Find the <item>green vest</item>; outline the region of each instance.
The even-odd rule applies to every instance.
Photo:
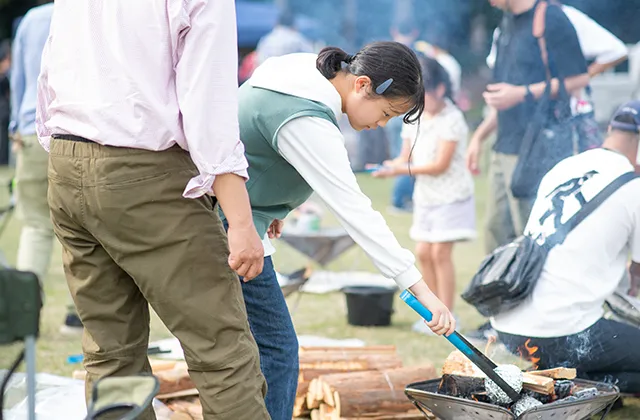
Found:
[[[306,201],[314,191],[294,168],[278,152],[277,135],[283,125],[296,118],[309,116],[326,119],[338,127],[338,123],[332,110],[322,103],[261,88],[254,87],[245,82],[239,90],[239,117],[240,137],[244,144],[246,157],[249,163],[248,174],[250,178],[246,185],[250,199],[253,215],[253,220],[259,235],[263,237],[273,220],[278,219],[282,220],[294,209]]]

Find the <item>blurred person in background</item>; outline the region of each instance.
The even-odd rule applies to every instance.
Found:
[[[266,35],[259,41],[256,49],[257,55],[257,64],[259,65],[265,62],[269,58],[295,53],[310,53],[314,51],[313,44],[301,33],[297,29],[295,23],[295,16],[291,10],[287,9],[280,14],[276,27]]]
[[[10,97],[10,86],[11,50],[11,42],[8,40],[2,40],[0,43],[0,165],[7,165],[9,162],[10,147],[9,128],[11,116]]]
[[[19,243],[16,269],[35,273],[41,281],[45,281],[49,268],[54,242],[54,236],[47,199],[48,182],[47,178],[48,154],[39,144],[35,128],[37,95],[37,81],[41,65],[41,57],[48,37],[54,5],[49,3],[31,9],[20,21],[13,44],[13,55],[11,75],[11,100],[12,108],[10,130],[13,143],[13,149],[17,155],[15,179],[17,214],[22,222],[22,229]],[[65,334],[81,333],[83,329],[79,318],[71,305],[61,330]]]
[[[336,47],[325,48],[318,54],[294,54],[268,59],[240,89],[240,136],[246,148],[250,179],[247,184],[256,227],[264,242],[264,269],[257,278],[242,285],[252,331],[260,349],[261,365],[268,384],[266,403],[273,420],[291,420],[298,381],[298,342],[293,323],[273,267],[271,238],[280,237],[285,217],[315,193],[322,199],[356,243],[362,248],[383,275],[394,280],[402,290],[409,289],[435,316],[429,327],[437,334],[449,334],[455,329],[455,320],[447,308],[429,288],[415,265],[416,259],[410,251],[402,248],[381,215],[373,209],[370,199],[363,193],[351,168],[344,137],[338,122],[339,116],[346,115],[351,126],[358,131],[384,127],[390,119],[403,115],[406,122],[417,121],[424,110],[424,91],[420,64],[414,52],[403,44],[392,42],[378,42],[367,45],[353,56]]]
[[[618,38],[587,15],[578,9],[574,7],[562,4],[562,9],[576,31],[581,48],[584,56],[587,61],[592,61],[588,68],[589,76],[592,78],[620,64],[626,60],[628,56],[628,50],[625,44]],[[488,67],[493,69],[496,62],[497,47],[497,42],[500,37],[501,32],[500,28],[496,28],[493,35],[491,50],[486,60]]]
[[[409,234],[416,243],[416,254],[422,270],[422,276],[429,287],[449,309],[453,310],[455,295],[455,273],[452,254],[455,243],[472,239],[476,236],[474,192],[473,179],[465,164],[465,153],[469,130],[463,114],[454,104],[452,85],[447,71],[434,58],[425,58],[421,61],[423,72],[423,81],[425,89],[425,110],[419,124],[405,124],[402,133],[404,144],[401,156],[391,161],[385,162],[382,168],[372,174],[375,178],[412,174],[416,179],[413,201],[413,224]],[[430,332],[422,321],[418,321],[413,328],[421,332]]]
[[[489,0],[493,6],[501,9],[509,15],[502,21],[508,28],[507,33],[503,30],[497,43],[497,57],[492,84],[488,85],[484,97],[490,111],[473,135],[467,153],[467,164],[472,173],[479,174],[479,161],[483,143],[497,128],[497,136],[491,156],[490,178],[485,245],[486,252],[490,253],[499,246],[509,243],[522,233],[532,206],[531,200],[514,198],[511,191],[511,178],[517,162],[522,140],[531,120],[537,112],[537,105],[546,88],[546,71],[538,41],[533,34],[533,19],[538,0]],[[563,79],[566,90],[571,95],[587,86],[589,80],[586,63],[574,28],[560,7],[554,3],[549,3],[545,19],[545,35],[552,81],[552,95],[558,95],[558,78]]]

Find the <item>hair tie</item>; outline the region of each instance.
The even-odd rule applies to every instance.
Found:
[[[379,95],[381,95],[389,88],[393,81],[393,78],[389,78],[378,86],[376,89],[376,93]]]

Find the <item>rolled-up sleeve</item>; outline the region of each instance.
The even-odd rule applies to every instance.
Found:
[[[176,85],[184,132],[191,157],[199,171],[199,175],[189,181],[183,195],[188,198],[196,198],[211,191],[216,175],[232,173],[248,179],[247,169],[248,165],[244,153],[244,147],[239,138],[237,85],[237,38],[235,5],[233,0],[194,0],[184,3],[187,26],[182,30],[178,48],[179,57],[176,67]]]

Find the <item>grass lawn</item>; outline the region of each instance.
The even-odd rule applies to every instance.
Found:
[[[338,293],[325,295],[304,294],[292,315],[299,334],[319,335],[334,338],[359,338],[370,344],[395,344],[406,365],[416,365],[429,362],[439,368],[453,347],[442,337],[426,337],[411,331],[411,327],[417,316],[397,298],[391,328],[355,328],[346,323],[346,308],[344,296]],[[74,369],[81,369],[81,365],[71,365],[66,363],[67,356],[81,353],[80,338],[68,338],[61,335],[58,330],[65,316],[65,307],[69,302],[61,261],[60,246],[55,251],[48,278],[45,282],[46,299],[41,322],[41,335],[37,346],[37,371],[69,376]],[[361,187],[372,200],[375,208],[382,212],[401,244],[412,250],[414,245],[408,235],[411,215],[389,215],[386,211],[391,189],[391,181],[373,180],[370,176],[360,175]],[[483,257],[482,235],[476,241],[457,245],[455,251],[455,261],[458,292],[462,291]],[[374,271],[374,267],[359,248],[354,247],[326,268],[333,270],[353,270]],[[276,243],[277,251],[274,258],[277,269],[285,273],[301,268],[307,264],[307,259],[284,243]],[[20,225],[14,217],[0,239],[0,247],[10,262],[15,262]],[[473,329],[484,320],[469,306],[459,299],[455,309],[462,323],[462,331]],[[640,399],[625,399],[625,408],[610,415],[611,419],[640,419]],[[19,350],[18,346],[0,348],[0,369],[6,369]],[[481,178],[477,184],[478,221],[482,221],[486,192],[486,182]],[[151,340],[165,338],[171,336],[155,315],[152,319]],[[7,169],[0,170],[0,186],[5,185],[11,174]],[[288,299],[292,310],[299,297],[295,295]],[[6,193],[0,190],[0,203],[6,203]],[[331,217],[327,217],[322,223],[331,224],[336,223]]]

